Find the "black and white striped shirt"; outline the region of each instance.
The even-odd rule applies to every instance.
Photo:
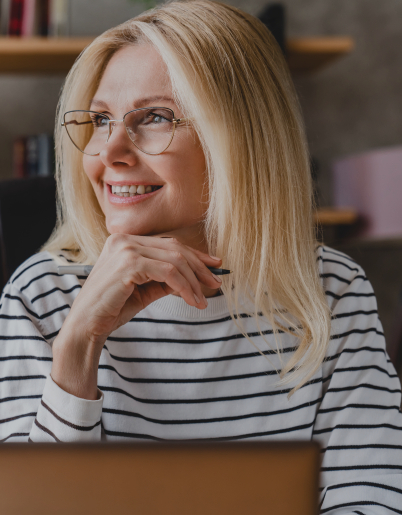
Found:
[[[402,513],[402,439],[401,386],[395,370],[388,357],[373,290],[362,269],[348,257],[325,247],[319,247],[317,251],[321,275],[333,316],[331,340],[326,360],[312,379],[288,400],[287,395],[291,388],[276,388],[277,370],[281,368],[279,357],[264,342],[252,317],[244,318],[246,331],[267,357],[263,358],[240,332],[230,317],[224,296],[208,298],[208,308],[203,310],[187,305],[182,298],[169,295],[151,304],[128,323],[110,335],[102,351],[98,374],[99,400],[91,401],[75,397],[59,388],[51,379],[52,343],[84,281],[74,276],[58,276],[56,263],[48,252],[34,255],[15,272],[3,291],[0,314],[0,442],[18,442],[179,440],[198,439],[232,440],[317,439],[322,447],[322,514],[361,513],[367,514]],[[289,358],[298,342],[293,336],[284,333],[282,340],[285,361]],[[274,350],[275,344],[268,322],[261,319],[264,336]]]

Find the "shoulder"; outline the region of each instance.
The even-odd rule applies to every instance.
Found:
[[[46,251],[33,255],[17,268],[10,278],[4,289],[3,293],[9,290],[31,302],[35,302],[38,297],[41,298],[52,293],[67,293],[75,285],[81,286],[81,281],[75,276],[58,275],[58,266],[69,263],[68,262],[62,252],[54,255]]]
[[[25,286],[27,282],[38,276],[38,274],[42,274],[57,273],[57,265],[52,255],[48,252],[41,252],[32,256],[19,266],[13,273],[8,282],[12,284],[17,288],[20,288]]]
[[[319,266],[321,276],[331,274],[337,274],[342,278],[349,280],[357,274],[364,274],[363,269],[359,266],[357,262],[344,253],[323,245],[319,245],[316,250],[317,259]]]
[[[376,351],[385,356],[385,342],[381,324],[378,317],[377,301],[372,287],[362,267],[347,255],[322,245],[317,250],[317,259],[319,263],[320,276],[331,312],[331,339],[328,350],[328,358],[334,367],[338,361],[338,357],[344,356],[339,362],[346,366],[346,362],[351,359],[351,353],[358,353],[361,359],[370,361],[372,358],[371,354]]]
[[[343,253],[325,246],[319,246],[316,250],[317,259],[321,281],[330,306],[333,312],[339,304],[343,305],[347,304],[348,306],[375,303],[375,296],[371,285],[362,267],[350,257]]]

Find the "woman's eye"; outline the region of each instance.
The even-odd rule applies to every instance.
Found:
[[[95,116],[92,117],[92,122],[95,128],[96,127],[107,127],[108,123],[108,119],[104,117],[95,115]]]
[[[146,118],[144,121],[145,121],[145,123],[159,124],[169,122],[169,120],[162,116],[156,113],[150,113]]]

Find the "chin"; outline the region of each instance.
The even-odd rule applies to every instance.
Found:
[[[108,229],[109,234],[124,234],[139,235],[144,236],[149,234],[152,230],[149,228],[137,224],[127,223],[106,223],[107,231]]]

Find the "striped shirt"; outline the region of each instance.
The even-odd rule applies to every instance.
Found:
[[[109,336],[101,354],[98,376],[99,400],[93,401],[75,397],[61,389],[51,378],[52,344],[84,282],[75,276],[58,276],[57,264],[48,252],[36,254],[17,269],[3,291],[0,312],[0,442],[133,441],[150,441],[205,439],[242,441],[316,439],[322,448],[321,489],[323,514],[363,513],[367,514],[402,513],[402,437],[401,384],[387,354],[373,290],[362,269],[347,256],[326,247],[318,247],[317,252],[320,273],[332,313],[332,335],[326,359],[312,379],[288,399],[287,395],[293,386],[277,388],[278,372],[283,364],[276,352],[272,329],[264,317],[259,318],[265,339],[259,334],[253,317],[242,317],[247,332],[257,346],[266,353],[264,358],[241,333],[229,315],[225,296],[209,297],[207,308],[203,310],[187,305],[181,297],[169,295],[154,302]],[[288,360],[298,343],[293,335],[282,334],[283,358]]]

